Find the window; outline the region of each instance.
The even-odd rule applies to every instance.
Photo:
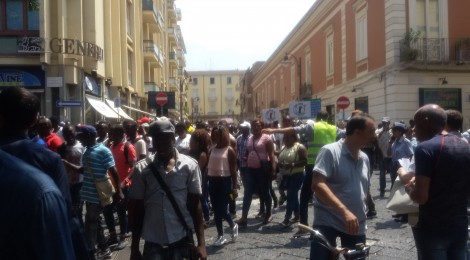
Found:
[[[367,43],[367,8],[362,8],[356,15],[356,61],[359,61],[364,59],[368,57],[368,53],[367,52],[368,48]]]
[[[438,0],[415,0],[415,12],[411,15],[415,16],[414,22],[414,26],[413,28],[417,30],[422,32],[422,37],[429,38],[437,38],[444,37],[440,33],[440,16],[439,9],[440,9]]]
[[[193,77],[192,80],[193,85],[198,85],[198,78]]]
[[[334,48],[333,39],[333,34],[332,34],[328,36],[326,40],[326,68],[327,76],[332,76],[334,72],[334,59],[333,46]]]
[[[8,0],[4,1],[0,1],[0,32],[20,31],[16,33],[23,35],[27,31],[39,31],[39,0]]]
[[[296,75],[295,72],[295,68],[296,64],[292,64],[294,65],[291,65],[291,70],[290,74],[291,78],[291,82],[290,86],[291,94],[294,95],[295,93],[295,79]]]
[[[210,77],[210,83],[211,85],[215,84],[215,78],[214,77]]]
[[[132,20],[133,22],[132,15],[132,3],[128,1],[127,0],[126,11],[126,24],[127,34],[130,36],[132,36]]]
[[[192,93],[191,97],[193,100],[197,98],[199,98],[198,88],[197,87],[193,87],[191,91],[192,92],[191,95]]]
[[[133,55],[131,51],[128,51],[128,85],[132,85],[133,81]]]
[[[228,85],[232,84],[232,78],[231,77],[227,77],[227,83]]]
[[[310,53],[306,55],[305,60],[305,81],[307,84],[311,84],[311,55]]]

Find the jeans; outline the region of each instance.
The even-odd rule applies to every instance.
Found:
[[[104,207],[103,212],[104,218],[110,232],[116,232],[114,217],[114,211],[115,207],[118,216],[120,228],[120,235],[125,235],[128,230],[128,221],[126,211],[127,213],[128,200],[129,188],[121,188],[124,195],[124,199],[119,202],[114,199],[113,203]]]
[[[80,192],[82,186],[81,182],[73,184],[70,184],[70,190],[72,205],[72,210],[74,215],[78,216],[81,225],[84,225],[82,216],[83,208],[83,202],[81,201]]]
[[[391,158],[389,157],[380,157],[379,159],[380,177],[379,175],[380,189],[380,193],[383,194],[384,194],[386,187],[386,173],[389,172],[390,172],[391,162]]]
[[[200,199],[201,201],[202,210],[205,222],[210,220],[210,218],[209,201],[208,184],[207,178],[204,173],[203,175],[201,184],[202,188],[202,195]]]
[[[90,243],[92,249],[95,249],[97,242],[100,249],[106,249],[107,247],[106,241],[105,239],[103,227],[101,225],[101,219],[100,215],[102,211],[102,208],[100,204],[90,203],[92,202],[86,202],[85,228],[86,237]]]
[[[248,212],[250,208],[253,195],[257,190],[260,198],[260,203],[264,200],[266,207],[266,213],[271,215],[272,200],[269,191],[268,181],[271,181],[271,177],[270,174],[264,172],[259,168],[248,168],[248,172],[244,176],[244,185],[245,185],[243,201],[242,212],[242,217],[245,218],[248,216]]]
[[[467,226],[457,227],[445,228],[422,228],[416,227],[412,228],[413,234],[420,259],[430,260],[461,259],[467,259],[467,248],[466,248],[468,236]]]
[[[183,239],[168,246],[162,246],[158,244],[146,241],[144,245],[143,254],[142,260],[178,260],[187,259],[189,254],[186,249],[175,245],[182,241],[186,239],[184,237]]]
[[[299,173],[295,173],[291,175],[285,176],[284,176],[287,186],[286,184],[287,190],[287,203],[286,208],[285,219],[290,219],[292,215],[292,213],[294,213],[294,217],[298,217],[300,216],[299,205],[300,205],[299,200],[299,191],[303,182],[305,176],[305,172],[301,172]]]
[[[232,184],[231,177],[208,177],[209,181],[209,193],[213,208],[214,212],[214,218],[218,234],[218,236],[223,236],[223,225],[222,221],[225,220],[229,223],[230,227],[234,227],[234,223],[231,216],[228,212],[228,205],[230,200],[230,196],[232,189]]]
[[[356,244],[361,243],[365,244],[366,240],[366,235],[352,235],[346,234],[335,229],[330,227],[324,226],[313,226],[313,228],[317,230],[324,235],[326,239],[327,239],[330,243],[334,248],[336,245],[336,238],[340,237],[341,242],[341,246],[344,247],[354,249]],[[311,243],[310,260],[323,260],[332,259],[332,252],[323,245],[318,238],[314,237]]]
[[[300,219],[300,223],[306,225],[308,225],[308,206],[309,202],[312,198],[313,194],[313,192],[311,188],[313,173],[313,165],[307,165],[305,169],[305,178],[304,178],[300,194],[300,203],[299,207]]]

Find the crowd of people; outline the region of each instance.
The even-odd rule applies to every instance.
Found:
[[[241,122],[237,127],[222,120],[213,125],[202,122],[177,122],[164,118],[152,120],[145,116],[136,121],[113,122],[100,121],[93,125],[61,123],[56,119],[39,116],[40,104],[35,95],[22,88],[7,88],[0,93],[0,173],[4,180],[0,184],[0,203],[9,209],[0,212],[0,222],[5,235],[0,238],[0,254],[8,259],[110,259],[113,251],[127,247],[127,238],[131,237],[131,259],[162,259],[207,258],[204,229],[214,224],[218,234],[212,246],[221,247],[229,241],[224,231],[224,220],[229,228],[230,241],[236,242],[240,230],[253,221],[269,224],[272,220],[272,210],[285,204],[284,227],[297,223],[312,225],[334,245],[339,237],[343,248],[366,242],[366,220],[377,216],[370,192],[370,179],[375,168],[380,171],[380,197],[386,197],[386,177],[389,172],[392,186],[397,178],[406,184],[406,190],[420,206],[417,218],[403,214],[390,216],[397,221],[410,223],[416,243],[419,259],[465,259],[468,233],[467,207],[470,184],[470,131],[461,132],[463,119],[462,114],[454,110],[444,110],[436,105],[424,105],[407,124],[403,121],[392,122],[385,115],[379,124],[371,116],[356,110],[347,121],[333,124],[329,114],[321,110],[313,121],[295,122],[288,117],[283,118],[281,128],[277,121],[267,125],[260,119]],[[310,259],[329,259],[331,252],[317,239],[312,239]],[[108,203],[102,202],[96,182],[111,179],[114,194]],[[248,218],[253,198],[259,198],[261,208],[254,219]],[[412,161],[416,168],[404,169],[400,163],[404,158]],[[308,218],[309,202],[314,204],[314,218]],[[293,236],[304,236],[306,232],[299,229]],[[141,239],[145,240],[144,251],[140,251],[139,245]],[[238,198],[240,187],[243,187],[243,198]],[[242,204],[237,214],[237,198]],[[106,237],[103,222],[108,230]],[[117,229],[115,213],[119,224]]]

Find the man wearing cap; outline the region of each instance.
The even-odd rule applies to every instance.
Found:
[[[247,167],[247,160],[246,151],[248,140],[249,139],[251,135],[250,130],[251,132],[251,126],[249,122],[245,121],[239,125],[239,130],[241,134],[237,137],[237,163],[240,173],[243,184],[244,182],[244,178],[248,168]]]
[[[392,136],[389,142],[389,146],[387,150],[388,155],[392,157],[391,164],[391,180],[393,184],[397,176],[397,171],[399,167],[400,169],[399,159],[406,158],[410,159],[413,155],[413,151],[411,143],[404,135],[406,131],[406,124],[398,122],[394,122],[392,129]]]
[[[187,256],[187,250],[180,245],[188,241],[186,232],[166,193],[162,188],[155,174],[160,174],[172,193],[186,223],[190,228],[194,227],[198,241],[197,254],[200,259],[207,259],[204,234],[204,223],[200,198],[202,193],[201,186],[201,174],[197,162],[188,156],[179,153],[175,148],[175,129],[169,120],[159,120],[150,124],[149,133],[153,141],[153,146],[156,153],[155,159],[151,162],[156,168],[155,172],[149,167],[144,168],[141,173],[134,173],[133,182],[130,188],[129,217],[132,222],[132,239],[138,240],[141,236],[145,241],[143,259],[181,259]],[[140,259],[141,256],[137,242],[131,246],[131,259]]]
[[[180,122],[176,124],[175,128],[175,132],[177,136],[175,140],[175,146],[179,153],[185,154],[188,155],[189,151],[189,146],[191,135],[187,132],[187,128],[185,123],[184,122]]]
[[[380,151],[378,161],[380,172],[379,180],[380,184],[380,197],[384,197],[385,193],[386,183],[386,173],[390,171],[391,161],[392,157],[388,155],[387,151],[388,147],[392,134],[390,127],[390,117],[382,117],[382,127],[376,131],[377,138],[378,144]]]
[[[97,135],[97,131],[93,126],[85,125],[78,129],[76,138],[87,148],[82,158],[83,172],[84,178],[81,193],[81,198],[86,202],[85,231],[93,250],[97,243],[100,250],[97,255],[100,257],[110,257],[111,253],[104,237],[104,231],[101,225],[100,215],[103,210],[97,191],[95,184],[95,180],[100,180],[108,177],[108,170],[113,179],[116,193],[113,199],[119,201],[124,198],[119,183],[120,183],[114,159],[110,150],[101,143],[97,143],[96,139]]]

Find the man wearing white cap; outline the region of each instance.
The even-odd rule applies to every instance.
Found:
[[[239,125],[239,130],[241,134],[237,137],[237,163],[243,183],[244,183],[244,177],[247,170],[247,160],[246,151],[248,140],[251,135],[250,130],[251,132],[251,126],[249,122],[245,121]]]

